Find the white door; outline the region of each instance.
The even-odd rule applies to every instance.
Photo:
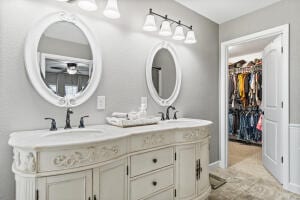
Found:
[[[86,171],[72,173],[61,175],[42,178],[38,178],[37,182],[38,190],[37,189],[38,195],[38,199],[41,200],[92,200],[92,173],[91,169]]]
[[[117,161],[114,162],[98,168],[93,169],[93,184],[94,198],[92,199],[99,200],[127,200],[127,162],[126,158],[121,160]]]
[[[181,200],[187,200],[194,199],[197,194],[196,193],[196,146],[195,144],[191,144],[189,145],[184,145],[176,147],[177,160],[176,161],[176,185],[177,195],[176,199]]]
[[[265,47],[263,55],[263,98],[262,96],[263,102],[262,106],[264,111],[263,124],[263,164],[268,171],[282,184],[282,164],[281,160],[282,154],[282,92],[281,84],[282,58],[282,37],[278,36],[272,43]]]

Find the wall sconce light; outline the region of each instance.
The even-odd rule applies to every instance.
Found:
[[[103,12],[104,16],[108,17],[106,18],[116,19],[120,18],[120,13],[118,8],[118,4],[117,0],[107,0],[107,4],[105,9]],[[97,0],[57,0],[55,1],[71,3],[73,2],[77,2],[78,7],[86,11],[96,11],[98,8],[96,1]]]
[[[160,28],[159,35],[164,36],[168,36],[172,35],[172,32],[170,22],[169,23],[168,19],[166,14],[165,19],[162,23]]]
[[[120,12],[119,12],[117,0],[108,0],[105,10],[103,12],[104,16],[105,16],[112,19],[116,19],[120,18]]]
[[[176,21],[168,17],[167,15],[163,16],[157,13],[153,12],[153,11],[150,7],[149,12],[149,13],[146,17],[145,22],[143,28],[144,31],[153,32],[153,31],[157,31],[156,21],[155,20],[155,16],[156,16],[163,19],[163,20],[160,26],[159,35],[164,36],[171,36],[172,34],[172,24],[177,24],[172,38],[179,41],[184,39],[184,43],[189,44],[193,44],[197,43],[197,42],[194,31],[193,32],[192,26],[188,26],[184,24],[182,24],[180,20]],[[185,29],[186,27],[187,31],[186,37],[184,32],[184,27]]]
[[[150,9],[150,13],[146,16],[146,18],[143,28],[144,31],[153,32],[153,31],[157,31],[157,28],[155,18],[153,14],[152,13],[152,9]]]
[[[98,9],[98,7],[95,1],[96,0],[79,0],[78,2],[78,6],[82,9],[88,11],[94,11]]]

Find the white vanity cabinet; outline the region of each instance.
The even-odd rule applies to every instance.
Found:
[[[41,178],[37,178],[37,182],[36,199],[43,200],[91,200],[92,194],[92,186],[93,182],[92,175],[92,170],[88,170],[79,172],[61,175],[45,177]],[[21,196],[20,199],[24,199]]]
[[[14,162],[12,168],[16,178],[16,200],[202,200],[207,199],[210,192],[210,187],[208,170],[209,156],[210,122],[202,120],[186,121],[166,123],[149,126],[124,129],[112,127],[105,125],[97,126],[92,129],[72,130],[65,132],[52,133],[41,131],[16,133],[12,134],[9,143],[14,149]],[[102,136],[96,132],[102,130]],[[90,138],[84,136],[89,133]]]
[[[104,165],[104,166],[93,169],[93,200],[127,200],[127,159],[121,159],[123,160],[116,161],[110,164]]]

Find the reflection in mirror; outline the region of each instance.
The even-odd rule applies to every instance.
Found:
[[[48,27],[42,36],[39,42],[38,49],[40,69],[40,72],[43,79],[48,88],[60,97],[74,97],[78,93],[84,90],[88,84],[92,74],[93,70],[92,52],[88,41],[83,32],[74,24],[67,22],[56,22]]]
[[[170,98],[174,91],[176,83],[176,68],[174,60],[171,54],[168,49],[163,48],[158,51],[154,57],[152,65],[152,82],[155,89],[159,97],[163,99],[167,99]]]

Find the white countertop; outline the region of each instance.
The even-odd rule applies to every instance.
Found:
[[[116,139],[132,135],[153,132],[176,129],[193,128],[211,125],[212,123],[211,121],[196,119],[180,118],[182,119],[175,120],[163,121],[155,125],[140,126],[128,128],[121,128],[105,124],[101,125],[89,126],[83,129],[76,128],[67,130],[61,129],[56,130],[58,131],[40,130],[29,131],[19,132],[15,132],[10,135],[9,144],[11,146],[19,148],[30,149],[49,148],[65,146],[74,145],[78,145],[90,143],[95,143],[108,140]]]

